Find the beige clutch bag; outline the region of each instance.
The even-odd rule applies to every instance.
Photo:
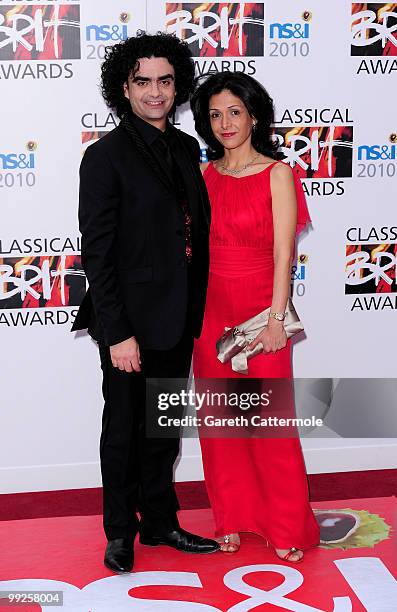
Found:
[[[232,328],[225,327],[224,333],[216,343],[217,357],[222,364],[231,361],[231,366],[233,371],[244,374],[248,374],[248,360],[263,351],[263,347],[260,343],[251,351],[246,348],[249,343],[261,332],[268,323],[270,310],[271,307],[268,308],[246,321]],[[290,298],[289,297],[286,307],[286,316],[283,322],[287,338],[291,337],[304,329]]]

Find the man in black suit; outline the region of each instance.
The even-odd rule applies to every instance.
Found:
[[[210,212],[206,189],[199,169],[200,147],[195,139],[172,126],[167,117],[190,96],[194,81],[194,66],[188,46],[174,36],[141,34],[108,49],[102,69],[102,91],[105,101],[121,117],[120,125],[88,148],[81,163],[79,217],[82,240],[82,261],[89,285],[72,329],[86,329],[98,343],[103,377],[104,407],[100,448],[104,509],[104,528],[108,541],[104,563],[115,572],[131,571],[133,564],[133,540],[139,530],[141,543],[151,545],[166,544],[183,551],[205,553],[219,550],[217,542],[186,532],[179,525],[176,513],[179,507],[173,484],[173,466],[179,452],[179,438],[148,438],[145,429],[145,378],[188,378],[194,338],[201,332],[208,274],[208,243]]]

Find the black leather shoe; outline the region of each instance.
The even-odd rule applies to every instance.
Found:
[[[104,562],[105,566],[117,573],[124,573],[131,572],[133,567],[134,559],[133,543],[128,538],[116,538],[108,541],[105,553]]]
[[[178,550],[191,553],[205,554],[218,551],[220,547],[218,543],[214,540],[209,539],[190,533],[179,527],[178,528],[160,536],[156,536],[141,530],[139,540],[141,544],[152,546],[156,546],[161,544],[170,546]]]

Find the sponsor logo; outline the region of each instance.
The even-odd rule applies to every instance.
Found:
[[[87,147],[92,144],[93,144],[108,133],[108,131],[84,131],[80,134],[82,134],[82,137],[83,153]]]
[[[0,267],[0,309],[15,308],[36,308],[52,306],[68,306],[79,305],[86,289],[85,275],[81,265],[80,255],[58,255],[54,256],[38,256],[19,258],[3,258]]]
[[[269,29],[269,36],[271,40],[276,39],[281,40],[288,39],[308,39],[310,31],[309,28],[309,23],[299,22],[294,23],[290,22],[286,22],[282,23],[274,23],[270,24]]]
[[[216,56],[264,56],[264,7],[263,2],[235,2],[233,3],[209,3],[200,5],[191,3],[181,3],[178,10],[174,11],[175,3],[166,3],[166,12],[167,16],[166,27],[168,32],[174,33],[188,43],[192,52],[195,57]]]
[[[300,20],[276,22],[269,24],[269,57],[307,57],[310,53],[309,38],[310,40],[312,12],[308,11],[304,11],[301,16]]]
[[[60,65],[52,60],[75,60],[81,58],[80,26],[80,6],[76,4],[55,3],[57,4],[23,4],[17,6],[10,4],[0,6],[0,63],[0,79],[23,79],[27,78],[40,79],[72,78],[73,74],[73,64],[69,62]]]
[[[102,25],[94,24],[86,25],[86,42],[118,42],[126,40],[128,37],[128,27],[127,25],[130,19],[130,15],[126,11],[120,14],[119,20],[120,24],[100,24]]]
[[[393,178],[397,173],[397,133],[392,133],[389,137],[389,143],[384,142],[380,144],[362,144],[357,147],[357,177],[361,178],[365,177],[370,178]]]
[[[106,47],[112,44],[126,40],[129,36],[128,24],[131,18],[129,13],[124,11],[119,15],[118,22],[120,23],[106,24],[90,24],[85,27],[86,53],[86,59],[103,60],[105,57],[106,51]]]
[[[99,113],[86,113],[82,116],[81,120],[81,124],[83,128],[91,130],[94,129],[110,129],[116,127],[118,124],[118,119],[113,113],[109,112],[104,116],[99,115]]]
[[[202,60],[195,62],[198,73],[203,74],[210,71],[239,70],[253,75],[256,71],[254,60],[224,60],[216,61],[210,58],[220,58],[231,57],[236,58],[263,57],[265,53],[265,33],[264,2],[258,2],[206,3],[200,4],[189,2],[184,2],[177,4],[167,2],[165,29],[187,42],[194,57]]]
[[[301,179],[312,179],[303,183],[305,194],[319,196],[343,195],[345,191],[344,181],[340,179],[352,176],[353,140],[353,121],[351,117],[349,108],[338,108],[325,107],[323,108],[287,108],[277,115],[274,132],[286,160],[296,171]]]
[[[377,57],[383,59],[362,59],[357,68],[357,74],[390,74],[397,70],[397,59],[392,56],[397,56],[397,3],[354,3],[352,5],[351,34],[351,55],[368,58],[368,56]]]
[[[17,187],[33,187],[36,183],[36,178],[37,161],[36,156],[37,144],[34,140],[26,143],[26,152],[4,151],[0,152],[0,188],[4,187],[8,188]]]
[[[79,253],[81,249],[81,242],[79,236],[73,239],[69,237],[65,238],[57,237],[47,238],[33,237],[29,237],[22,240],[14,239],[7,241],[0,238],[0,257],[5,256],[12,256],[12,257],[25,255],[64,254],[68,254]]]
[[[394,145],[360,145],[358,148],[358,160],[360,161],[363,159],[367,161],[372,160],[396,160],[397,145],[393,144]]]
[[[112,129],[118,125],[118,118],[110,112],[103,116],[96,113],[85,113],[81,119],[81,127],[90,129],[84,129],[81,133],[81,142],[83,146],[83,154],[86,148],[107,134]],[[99,129],[92,129],[97,128]]]
[[[352,227],[346,231],[347,239],[352,242],[346,246],[345,279],[345,295],[356,295],[350,306],[350,310],[376,310],[397,309],[397,290],[396,275],[397,253],[397,242],[390,242],[397,239],[397,228],[384,226],[379,228],[375,227],[368,228]],[[378,241],[383,238],[390,241],[382,243]],[[357,242],[361,239],[365,242]]]
[[[14,326],[53,325],[71,323],[77,313],[77,307],[81,302],[86,290],[86,278],[82,268],[80,254],[70,252],[80,245],[78,240],[55,238],[28,238],[24,240],[13,240],[9,243],[0,242],[0,324],[10,327]],[[46,254],[45,251],[51,247],[58,254]]]
[[[299,254],[295,263],[291,268],[291,277],[290,294],[291,298],[304,296],[306,291],[307,270],[308,258],[308,254]]]
[[[346,248],[346,278],[345,293],[384,293],[397,292],[395,270],[396,266],[397,244],[385,244],[362,244],[348,245]]]
[[[209,73],[213,73],[227,71],[234,71],[243,72],[249,75],[252,75],[256,74],[256,65],[254,60],[243,61],[241,60],[228,60],[222,59],[221,61],[209,60],[195,61],[195,65],[196,73],[200,76]]]
[[[0,169],[5,170],[35,169],[35,157],[34,153],[7,153],[9,154],[0,153]]]
[[[306,195],[342,195],[344,191],[343,181],[332,182],[328,179],[352,177],[353,126],[332,126],[296,126],[284,127],[276,126],[274,136],[280,145],[279,149],[285,161],[295,168],[298,175],[301,179],[316,179],[311,186],[303,182],[303,185]]]
[[[236,600],[236,593],[244,596],[245,610],[252,610],[256,607],[270,606],[286,610],[304,609],[308,612],[320,612],[326,608],[323,597],[325,588],[325,601],[334,601],[334,609],[351,610],[354,601],[358,600],[365,611],[371,609],[373,600],[381,603],[384,609],[390,608],[395,587],[395,579],[381,558],[374,556],[355,556],[339,558],[329,560],[327,569],[336,567],[344,580],[343,586],[334,591],[331,582],[322,588],[310,591],[310,602],[307,595],[304,604],[299,602],[300,597],[296,595],[297,584],[306,586],[311,577],[297,569],[273,563],[253,564],[234,568],[225,572],[221,566],[219,573],[214,575],[219,584],[227,589],[221,595],[224,601]],[[143,604],[149,609],[148,604],[153,602],[152,608],[160,612],[167,612],[173,608],[198,609],[217,610],[222,609],[204,604],[191,605],[192,588],[197,589],[197,599],[208,601],[208,589],[205,578],[196,572],[184,571],[137,571],[121,580],[114,575],[92,581],[81,588],[69,582],[56,582],[44,578],[4,580],[0,584],[3,594],[12,591],[27,593],[40,591],[44,593],[54,592],[54,588],[61,589],[64,603],[74,609],[103,609],[104,592],[110,597],[114,608],[122,610],[126,604],[137,609]],[[178,591],[178,600],[151,600],[149,593],[142,601],[142,588],[153,588],[172,587],[174,592]],[[339,523],[341,510],[337,509],[332,516],[332,510],[328,510],[330,517],[321,512],[322,533],[331,533],[330,524]],[[260,573],[264,588],[251,585],[253,573]],[[390,526],[383,521],[380,539],[387,542]],[[279,576],[278,583],[282,584],[283,590],[269,582],[275,573]],[[368,530],[374,530],[374,515],[370,515]],[[358,521],[348,526],[347,533],[350,537]],[[346,538],[345,520],[342,526],[344,530],[342,540]],[[222,600],[218,598],[214,605],[222,606]],[[364,529],[364,541],[369,541]],[[355,547],[363,544],[358,544],[353,540]],[[372,589],[367,589],[370,581]]]
[[[79,5],[61,4],[53,5],[26,5],[20,6],[6,5],[0,6],[0,60],[14,60],[19,61],[26,60],[77,59],[81,58],[80,41],[80,9]]]
[[[361,56],[365,55],[382,56],[395,55],[397,48],[397,3],[352,3],[352,10],[351,37],[351,54]]]
[[[328,124],[333,124],[337,123],[343,125],[352,124],[353,121],[350,115],[350,108],[305,108],[289,109],[287,108],[282,112],[277,124]]]
[[[397,241],[397,226],[385,226],[379,227],[373,226],[368,228],[356,227],[351,227],[346,230],[346,240],[351,243],[361,242],[370,243],[376,243],[382,241]]]

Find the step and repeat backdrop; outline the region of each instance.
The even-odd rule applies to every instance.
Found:
[[[167,2],[163,0],[1,1],[0,6],[0,82],[2,111],[0,153],[0,239],[1,433],[0,466],[5,488],[54,488],[58,484],[87,487],[98,478],[97,452],[101,410],[99,361],[94,343],[86,335],[69,332],[87,284],[80,261],[80,240],[77,221],[79,163],[86,147],[118,125],[115,115],[103,104],[99,89],[100,66],[107,46],[123,40],[141,30],[171,32],[189,42],[198,75],[224,70],[242,71],[258,79],[273,97],[276,109],[275,133],[287,162],[298,171],[307,197],[313,223],[297,244],[297,259],[291,271],[291,293],[308,335],[294,347],[295,376],[333,379],[332,387],[320,385],[317,399],[327,407],[338,384],[345,378],[365,380],[367,391],[355,394],[350,382],[347,402],[340,393],[339,402],[348,412],[333,427],[340,436],[355,397],[361,397],[350,418],[373,422],[374,435],[395,435],[397,427],[394,420],[396,389],[395,385],[397,219],[396,210],[397,152],[397,121],[395,108],[397,63],[397,3],[306,0],[251,2]],[[179,128],[195,134],[188,106],[181,108],[172,120]]]

